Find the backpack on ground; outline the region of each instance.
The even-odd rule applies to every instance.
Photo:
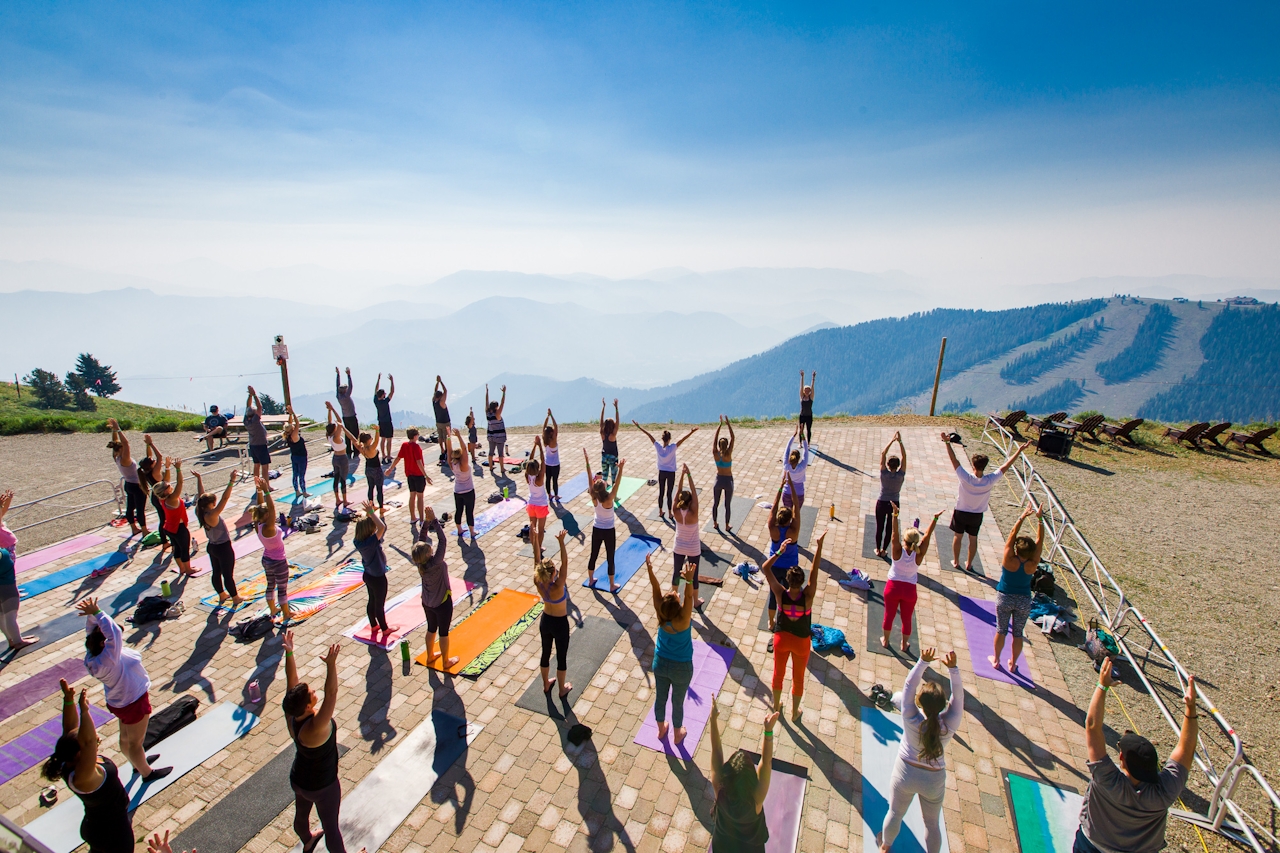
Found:
[[[1032,588],[1033,592],[1041,593],[1051,598],[1055,596],[1056,587],[1054,570],[1050,564],[1042,562],[1034,573],[1032,581]]]
[[[263,614],[255,617],[247,617],[239,621],[229,629],[228,633],[242,643],[253,642],[271,634],[274,628],[273,622],[269,614]]]
[[[163,620],[172,604],[168,599],[160,596],[148,596],[140,601],[129,620],[134,626]]]
[[[1095,670],[1100,670],[1103,660],[1119,656],[1120,652],[1114,636],[1095,619],[1091,619],[1088,624],[1088,630],[1084,644],[1081,646],[1093,661]]]
[[[196,697],[184,694],[160,711],[150,717],[144,739],[144,749],[150,749],[158,743],[196,720],[199,701]]]

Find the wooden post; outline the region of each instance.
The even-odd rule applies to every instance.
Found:
[[[17,373],[15,373],[15,388],[16,396],[20,401],[20,389],[19,378]]]
[[[947,337],[942,338],[939,354],[935,375],[935,380],[933,386],[932,396],[929,415],[933,417],[935,413],[938,391],[945,352]]]
[[[287,369],[288,351],[282,335],[276,335],[272,351],[274,357],[281,370],[282,384],[284,403],[286,407],[291,407],[291,396]]]

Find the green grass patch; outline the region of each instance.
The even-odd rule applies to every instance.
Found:
[[[199,430],[202,426],[202,418],[191,413],[157,408],[113,399],[95,399],[96,411],[81,411],[73,409],[43,409],[36,406],[34,397],[24,386],[20,396],[13,383],[0,383],[0,436],[28,433],[79,432],[108,432],[107,418],[115,418],[123,429],[136,429],[151,432],[169,432]]]

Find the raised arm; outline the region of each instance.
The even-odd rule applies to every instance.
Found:
[[[774,727],[780,715],[776,710],[766,716],[764,724],[764,731],[762,735],[761,762],[757,772],[757,782],[755,794],[755,809],[758,814],[763,811],[764,805],[771,782],[772,760],[774,748]]]
[[[682,622],[690,619],[693,611],[694,597],[693,581],[696,575],[697,570],[695,565],[691,563],[686,563],[681,573],[681,577],[685,582],[683,593]]]
[[[1112,685],[1112,660],[1108,657],[1103,660],[1099,672],[1099,679],[1091,698],[1085,723],[1087,750],[1087,758],[1089,762],[1099,761],[1107,757],[1104,728],[1105,706],[1105,698]]]
[[[131,462],[131,450],[129,442],[123,431],[119,427],[118,422],[113,418],[109,418],[108,423],[112,431],[112,440],[120,445],[120,453],[119,458],[121,466],[128,467]]]
[[[944,431],[941,435],[941,439],[946,447],[949,460],[954,470],[960,468],[960,463],[956,455],[948,434]]]
[[[1003,557],[1004,560],[1017,559],[1015,547],[1015,542],[1019,535],[1021,527],[1026,518],[1035,513],[1034,503],[1027,506],[1018,517],[1012,526],[1006,540]]]
[[[660,583],[653,570],[651,555],[646,555],[646,568],[650,582],[653,601],[655,612],[660,612],[661,602],[663,595]]]
[[[436,386],[441,390],[441,396],[440,405],[443,407],[447,407],[448,390],[440,375],[437,375],[436,380]]]
[[[792,540],[786,538],[781,544],[777,552],[769,556],[762,565],[760,574],[764,577],[767,582],[770,589],[774,594],[776,598],[780,598],[784,592],[784,588],[778,579],[774,575],[772,568],[779,556],[792,544]]]
[[[1194,759],[1195,750],[1198,739],[1198,711],[1196,703],[1196,684],[1194,676],[1189,676],[1186,690],[1184,696],[1184,714],[1178,743],[1169,759],[1190,770]]]
[[[387,400],[389,403],[395,394],[395,386],[394,377],[392,374],[388,374],[389,382],[389,390]]]
[[[505,407],[505,400],[507,388],[504,384],[501,388],[501,397],[497,413],[498,417],[502,417]]]
[[[688,510],[696,516],[699,510],[698,492],[690,470],[687,464],[682,464],[682,483],[687,479],[691,496],[691,502]]]
[[[329,646],[327,654],[323,657],[326,667],[326,677],[324,685],[324,696],[319,708],[308,725],[313,731],[317,729],[327,734],[337,702],[339,681],[337,669],[337,659],[341,644],[336,643]]]
[[[590,463],[590,457],[585,447],[583,448],[584,462],[589,483],[593,482],[593,475]]]
[[[327,412],[327,423],[336,425],[341,423],[340,419],[337,414],[331,402],[329,401],[325,401]]]
[[[367,516],[375,521],[375,536],[380,542],[383,538],[387,529],[385,523],[377,512],[377,506],[371,501],[364,501],[363,508]]]
[[[79,727],[79,717],[76,707],[76,696],[75,691],[63,677],[60,681],[60,686],[63,696],[62,721],[62,734],[67,735],[76,732]]]
[[[286,675],[286,690],[291,689],[299,683],[296,664],[294,657],[294,638],[292,630],[286,630],[282,641],[284,652]]]
[[[625,459],[619,459],[617,466],[617,472],[610,494],[612,503],[616,503],[616,498],[620,485],[625,464]]]
[[[943,511],[937,511],[934,515],[922,538],[919,548],[919,553],[921,558],[928,553],[928,548],[939,518]],[[895,512],[895,525],[896,523],[896,510]]]
[[[184,478],[182,470],[182,460],[178,459],[173,462],[173,466],[176,472],[176,479],[174,487],[174,494],[180,502],[182,501]]]
[[[260,417],[263,413],[263,408],[256,392],[253,386],[248,386],[248,396],[246,402],[246,408],[251,406]]]
[[[340,396],[342,387],[341,378],[341,372],[337,366],[335,366],[335,394]]]
[[[620,430],[620,423],[621,425],[619,406],[618,399],[614,397],[615,419],[614,417],[615,427],[615,431]]]
[[[726,417],[725,423],[729,433],[729,452],[732,454],[736,442],[736,438],[732,424],[732,422]]]
[[[607,402],[605,398],[602,399],[601,409],[599,419],[599,429],[603,435],[605,416]]]
[[[771,508],[768,524],[771,530],[777,529],[777,515],[781,502],[782,495],[784,490],[790,483],[790,475],[784,470],[784,474]]]
[[[698,427],[693,427],[681,438],[676,442],[676,446],[678,447],[691,436],[698,431]]]
[[[721,415],[715,432],[713,436],[712,449],[714,458],[720,456],[719,445],[720,434],[724,424],[724,416]]]
[[[566,531],[562,528],[556,535],[558,542],[560,554],[560,565],[553,580],[553,584],[562,581],[567,582],[567,573],[569,565],[566,544]]]
[[[720,786],[720,778],[724,761],[719,728],[719,714],[717,697],[712,697],[712,706],[710,718],[711,760],[710,775],[713,789],[718,790]]]
[[[963,718],[964,702],[964,689],[960,671],[957,662],[957,657],[955,651],[950,651],[943,657],[943,664],[947,667],[951,686],[951,694],[948,704],[941,717],[941,721],[946,727],[948,731],[955,732],[959,727]]]
[[[801,368],[800,373],[799,395],[802,399],[805,386],[805,371]]]
[[[234,487],[237,481],[237,471],[233,470],[230,475],[228,483],[215,509],[215,514],[219,516],[224,510],[231,496]]]
[[[816,379],[817,371],[813,370],[811,373],[810,387],[813,394],[816,398]]]
[[[1032,441],[1028,440],[1019,446],[1011,456],[998,469],[999,473],[1003,475],[1016,462],[1019,457],[1030,445]]]
[[[255,478],[258,502],[264,504],[267,510],[267,520],[263,525],[263,535],[269,538],[274,536],[276,531],[276,515],[274,503],[266,481],[261,478]]]
[[[907,453],[904,442],[902,440],[900,432],[895,433],[895,439],[899,445],[901,458],[900,471],[905,474],[907,467]]]
[[[97,765],[99,740],[87,697],[87,690],[82,688],[79,695],[78,705],[79,715],[77,730],[77,739],[80,749],[76,764],[75,774],[82,784],[92,783],[101,772]]]
[[[553,436],[558,440],[558,424],[550,408],[549,407],[547,417],[550,421],[553,432]],[[545,420],[544,422],[544,428],[545,426]]]
[[[646,437],[650,442],[656,444],[657,442],[654,436],[637,422],[633,418],[632,422]]]
[[[825,537],[827,532],[824,530],[822,534],[818,538],[811,563],[811,567],[806,592],[807,603],[811,606],[816,594],[818,587],[818,575],[822,562],[822,555]]]
[[[1033,570],[1028,573],[1033,573],[1035,569],[1038,565],[1042,556],[1044,543],[1045,527],[1043,519],[1043,506],[1036,506],[1036,512],[1038,528],[1033,559],[1029,561]]]
[[[489,388],[486,382],[485,389],[485,405],[484,410],[488,413],[490,406],[491,401],[490,398]]]
[[[924,673],[935,659],[936,653],[935,648],[926,648],[921,650],[920,657],[906,676],[902,690],[900,711],[916,709],[915,697],[923,677]]]

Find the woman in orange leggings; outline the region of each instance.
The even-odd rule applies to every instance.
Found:
[[[797,566],[790,568],[785,575],[787,587],[783,587],[772,571],[772,564],[777,558],[777,554],[771,556],[762,567],[761,573],[767,580],[778,604],[774,642],[774,666],[772,682],[774,709],[780,713],[782,706],[782,690],[788,659],[792,667],[792,720],[799,723],[802,713],[801,704],[804,686],[804,675],[811,649],[811,616],[817,589],[817,574],[821,563],[825,532],[817,540],[807,583],[803,570]],[[789,538],[778,551],[784,552],[793,543]]]

